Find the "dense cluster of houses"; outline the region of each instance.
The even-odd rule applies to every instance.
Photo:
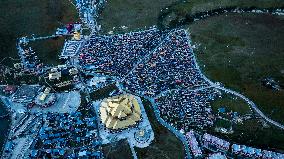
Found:
[[[35,158],[40,158],[49,157],[53,158],[64,157],[74,158],[87,157],[99,158],[103,155],[100,151],[100,147],[101,143],[98,137],[97,124],[97,120],[95,116],[85,116],[80,112],[77,112],[69,114],[54,114],[48,113],[44,120],[44,124],[40,130],[39,135],[37,141],[33,147],[33,149],[30,154],[30,157]]]
[[[282,159],[284,158],[284,154],[279,153],[271,151],[258,149],[259,148],[254,148],[249,146],[243,145],[233,144],[231,148],[232,153],[238,156],[240,156],[248,158],[255,158],[272,159]]]
[[[226,152],[227,151],[230,149],[230,143],[227,141],[214,136],[206,133],[203,136],[202,141],[203,139],[203,145],[208,148],[211,149],[215,150],[218,149],[220,151]]]
[[[79,11],[79,15],[81,19],[81,21],[85,23],[88,27],[94,31],[98,31],[100,28],[98,24],[97,25],[97,21],[99,10],[102,6],[104,4],[105,0],[75,0],[75,3],[76,7]]]
[[[265,159],[269,159],[273,158],[274,159],[274,158],[277,159],[283,159],[284,158],[284,154],[271,151],[266,150],[262,150],[262,157]]]
[[[38,68],[42,66],[42,64],[40,60],[35,53],[35,51],[30,47],[24,47],[22,48],[19,44],[18,49],[19,55],[21,60],[24,67],[24,68],[29,69],[34,69]]]
[[[212,135],[205,133],[203,136],[202,140],[203,142],[203,147],[213,151],[217,151],[222,152],[228,155],[228,156],[232,156],[244,158],[254,158],[273,159],[280,159],[284,158],[284,154],[279,153],[271,151],[258,149],[259,148],[255,148],[248,146],[244,145],[232,144],[231,146],[231,143],[227,141]]]
[[[232,147],[232,152],[237,155],[239,156],[250,157],[258,158],[262,157],[261,149],[254,148],[247,146],[243,145],[233,144]]]
[[[17,89],[17,86],[11,85],[6,85],[2,90],[3,93],[9,95],[13,94]]]
[[[206,158],[210,159],[243,158],[253,158],[274,159],[282,159],[284,158],[284,154],[266,150],[263,150],[244,145],[232,144],[229,142],[225,140],[210,134],[206,133],[202,135],[194,132],[195,131],[191,130],[185,134],[186,140],[187,143],[194,158],[203,158],[207,156]],[[214,153],[208,155],[208,151],[210,152],[214,152]],[[202,152],[207,152],[205,153]]]
[[[193,154],[194,158],[198,158],[202,157],[203,154],[200,147],[198,142],[195,136],[194,131],[190,130],[192,131],[187,132],[185,135],[187,142],[188,145],[192,154]]]
[[[221,158],[220,156],[230,155],[235,157],[250,158],[280,159],[284,158],[284,154],[259,149],[243,145],[233,144],[227,141],[212,135],[205,133],[200,139],[191,129],[197,127],[202,129],[205,127],[213,125],[214,118],[210,104],[217,94],[216,90],[212,89],[202,89],[210,85],[202,75],[196,63],[192,49],[187,34],[185,30],[174,30],[168,33],[162,32],[155,28],[143,31],[109,36],[104,36],[92,35],[82,47],[84,41],[81,41],[81,34],[76,31],[81,30],[81,24],[79,29],[75,29],[73,40],[66,42],[60,58],[65,59],[72,59],[71,63],[75,63],[79,51],[79,63],[86,72],[91,71],[118,77],[123,79],[122,84],[126,90],[145,96],[154,97],[161,116],[165,121],[177,129],[186,131],[185,138],[191,153],[196,158],[202,158],[204,148],[206,149],[221,152],[210,156],[212,158]],[[102,158],[101,146],[102,142],[98,134],[97,116],[84,115],[80,112],[58,114],[54,113],[43,114],[42,122],[43,126],[39,129],[38,136],[32,146],[29,157],[33,158]],[[4,92],[8,94],[12,94],[12,101],[30,103],[27,107],[31,107],[36,104],[45,107],[52,105],[56,100],[55,96],[50,96],[51,88],[47,88],[39,94],[35,102],[34,99],[40,89],[36,86],[30,87],[25,85],[18,88],[11,86],[5,87]],[[97,24],[98,10],[105,1],[103,0],[76,0],[75,3],[80,15],[82,22],[91,28],[93,33],[101,27]],[[76,67],[68,67],[65,65],[60,65],[47,71],[47,75],[50,83],[59,88],[71,85],[79,80],[79,72]],[[18,50],[22,63],[19,68],[23,67],[29,70],[39,70],[43,65],[31,47],[23,46],[21,44],[28,44],[23,37],[24,42],[19,41]],[[145,142],[149,137],[149,133],[143,130],[136,133],[134,138],[138,142]],[[217,12],[197,14],[193,20],[197,20],[208,17],[211,14],[217,14]],[[13,142],[8,142],[4,150],[9,152],[16,147]],[[58,30],[57,35],[70,33],[71,25],[64,30]],[[264,84],[270,87],[280,89],[270,80]],[[121,118],[127,118],[121,112],[120,114]],[[92,82],[97,84],[99,80],[94,80]],[[40,119],[28,121],[35,122]],[[239,12],[239,10],[232,10],[234,12]],[[193,91],[191,90],[199,88],[199,90]],[[35,128],[28,131],[35,131]],[[113,119],[110,121],[117,121]]]
[[[137,62],[156,46],[161,42],[162,36],[160,32],[156,29],[152,29],[144,31],[138,32],[134,32],[126,34],[109,36],[92,36],[88,42],[83,48],[80,55],[79,54],[80,60],[80,64],[84,66],[86,69],[91,68],[94,70],[101,71],[105,73],[110,73],[114,76],[118,76],[120,77],[127,74],[134,66]]]
[[[15,102],[21,103],[24,102],[24,103],[27,102],[31,102],[38,93],[38,90],[39,92],[41,87],[38,85],[22,85],[22,86],[18,88],[16,92],[12,95],[12,101]]]
[[[188,37],[185,30],[175,30],[168,34],[168,35],[157,49],[149,56],[149,61],[145,60],[145,63],[139,64],[137,68],[131,72],[131,73],[126,79],[124,83],[125,88],[133,92],[149,96],[154,96],[165,90],[179,88],[192,88],[208,86],[208,83],[204,79],[202,75],[196,65],[193,55],[192,49],[188,40]]]
[[[12,152],[13,148],[14,150],[15,144],[14,145],[13,141],[7,141],[7,143],[6,143],[4,148],[2,154],[3,157],[7,155],[7,156],[11,154],[8,153]]]
[[[75,83],[79,81],[79,71],[76,67],[64,65],[59,65],[56,67],[54,67],[49,70],[48,73],[49,84],[53,86],[55,86],[55,88],[60,88],[64,87],[71,86]]]
[[[169,92],[163,93],[159,98],[155,98],[162,118],[167,122],[174,125],[174,127],[180,130],[182,129],[186,131],[193,127],[197,127],[202,128],[208,126],[212,126],[213,124],[214,118],[212,114],[212,110],[210,105],[210,101],[214,99],[217,94],[215,90],[211,89],[207,89],[198,91],[180,90],[174,90]]]

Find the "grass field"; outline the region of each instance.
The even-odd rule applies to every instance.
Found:
[[[112,84],[108,85],[94,92],[90,93],[91,100],[94,101],[101,100],[105,98],[108,98],[110,93],[116,90],[118,90],[117,86],[115,84]]]
[[[56,39],[51,39],[39,41],[31,42],[30,45],[34,50],[41,61],[45,64],[56,65],[60,64],[59,56],[58,56],[62,50],[62,49],[64,45],[64,39],[65,38],[61,37]]]
[[[143,101],[142,101],[153,130],[154,130],[155,138],[153,142],[147,147],[142,149],[140,148],[135,148],[136,152],[137,152],[138,158],[149,159],[167,158],[168,159],[184,159],[185,157],[185,153],[183,145],[181,141],[172,133],[160,124],[157,120],[154,113],[150,102],[144,99]]]
[[[210,79],[224,83],[226,87],[239,91],[254,101],[265,114],[278,121],[284,124],[284,91],[277,92],[269,89],[262,86],[260,80],[266,77],[272,77],[277,80],[282,84],[284,83],[284,43],[283,39],[284,35],[284,17],[267,15],[243,14],[230,14],[213,17],[193,24],[189,26],[193,42],[197,44],[201,44],[195,51],[200,66],[206,65],[202,69]],[[99,21],[102,25],[102,32],[106,33],[115,27],[118,28],[124,25],[128,27],[127,29],[113,29],[116,32],[126,32],[139,29],[157,24],[160,10],[166,7],[169,7],[171,18],[182,18],[187,14],[193,14],[202,11],[231,6],[247,7],[254,6],[263,8],[270,7],[279,7],[284,6],[284,0],[192,0],[182,3],[174,3],[176,0],[158,0],[154,1],[148,0],[141,1],[135,0],[126,0],[122,2],[118,0],[109,0],[105,7]],[[55,29],[64,23],[78,21],[78,17],[75,8],[70,4],[68,0],[48,0],[44,1],[28,0],[2,0],[0,3],[0,59],[8,56],[17,57],[15,44],[18,37],[34,34],[37,35],[46,35],[54,33]],[[244,125],[235,125],[234,128],[235,133],[225,137],[229,140],[240,143],[259,147],[284,149],[284,132],[273,127],[269,128],[263,128],[260,123],[255,120],[244,122]],[[172,158],[184,158],[184,154],[181,142],[171,133],[157,122],[151,109],[146,103],[145,107],[154,130],[157,135],[153,144],[149,147],[145,149],[137,149],[138,156],[144,158],[159,158],[160,156]],[[63,38],[58,40],[40,41],[32,44],[39,56],[45,62],[53,64],[58,64],[57,55],[63,44]],[[224,98],[216,101],[216,106],[226,104],[233,110],[242,112],[246,112],[246,109],[237,109],[241,102],[232,102],[231,99]],[[93,98],[101,98],[105,92],[99,92],[99,97],[95,95]]]
[[[67,0],[47,0],[43,1],[33,0],[1,0],[0,4],[0,60],[6,56],[17,57],[16,43],[16,39],[23,36],[28,36],[34,34],[37,36],[43,36],[48,35],[54,33],[57,27],[61,26],[65,23],[71,22],[78,21],[77,11],[73,5]],[[54,42],[58,44],[46,44],[43,40],[42,43],[37,41],[37,46],[42,49],[36,49],[40,51],[40,57],[46,57],[49,59],[43,59],[43,61],[54,62],[57,56],[50,56],[50,51],[58,51],[60,46],[61,42]],[[57,52],[54,53],[57,55]]]
[[[181,24],[185,24],[186,20],[188,16],[192,16],[196,14],[197,13],[208,11],[221,8],[232,7],[237,7],[246,8],[250,7],[265,8],[284,7],[284,1],[280,0],[227,0],[188,0],[184,1],[179,1],[170,5],[165,9],[163,9],[159,15],[158,23],[158,27],[162,29],[166,28],[179,27],[180,23],[180,22],[184,22]]]
[[[216,0],[187,0],[183,1],[175,0],[157,0],[153,1],[149,0],[145,0],[141,1],[137,0],[124,0],[123,2],[119,0],[109,0],[106,5],[101,14],[99,22],[102,26],[102,33],[106,33],[110,31],[114,31],[114,33],[120,33],[127,32],[148,27],[155,25],[159,23],[158,17],[166,13],[170,13],[163,19],[167,24],[169,18],[170,20],[177,19],[182,19],[188,14],[192,14],[222,7],[238,6],[241,7],[249,7],[253,6],[263,8],[275,7],[279,7],[284,6],[284,1],[280,0]],[[126,29],[121,29],[121,26],[126,26]]]
[[[266,88],[261,85],[261,79],[267,77],[272,77],[279,81],[283,84],[284,80],[283,69],[284,53],[284,44],[282,38],[284,35],[284,24],[283,17],[267,15],[241,14],[228,14],[209,18],[189,26],[193,42],[202,45],[195,50],[200,67],[204,65],[203,72],[212,80],[222,82],[226,86],[242,93],[254,101],[260,108],[266,114],[274,119],[284,123],[284,111],[283,107],[284,99],[283,91],[277,92]],[[119,1],[111,0],[107,5],[103,12],[101,21],[104,33],[108,32],[114,27],[125,25],[130,27],[124,31],[118,30],[118,32],[125,32],[157,24],[159,13],[153,14],[140,14],[144,11],[139,11],[139,7],[132,7],[137,5],[141,2],[133,1],[130,3],[125,3],[117,4]],[[153,5],[149,5],[145,8],[153,8],[153,6],[167,6],[172,19],[177,18],[182,18],[187,14],[192,14],[222,7],[238,6],[241,7],[249,7],[253,6],[262,8],[277,7],[284,7],[284,1],[280,0],[192,0],[182,3],[173,3],[169,1],[160,5],[158,1]],[[269,129],[263,128],[257,121],[253,120],[247,122],[243,125],[234,126],[235,133],[227,137],[232,141],[253,146],[265,147],[266,142],[271,149],[273,147],[283,149],[283,144],[279,144],[279,142],[283,143],[283,131],[273,128]],[[216,110],[221,105],[225,105],[232,110],[243,114],[250,112],[247,105],[240,99],[234,100],[230,97],[225,97],[215,101],[212,108]],[[138,19],[143,17],[143,21]],[[147,5],[147,2],[142,5]]]
[[[176,3],[172,5],[172,9],[181,16],[187,14],[194,14],[200,12],[202,12],[219,8],[235,6],[242,7],[250,7],[252,6],[261,8],[278,7],[284,6],[284,2],[281,0],[189,0],[187,1],[181,1],[180,3]]]
[[[251,119],[253,120],[247,120],[246,122],[245,120],[243,124],[235,124],[233,125],[233,129],[234,133],[232,134],[223,134],[216,132],[212,129],[209,133],[213,134],[229,141],[232,143],[235,143],[247,145],[260,148],[273,150],[278,151],[282,151],[283,154],[284,146],[284,132],[274,127],[269,127],[267,128],[263,127],[260,121],[255,119]]]
[[[103,153],[105,158],[108,159],[132,159],[132,153],[130,147],[130,146],[127,141],[128,140],[123,140],[115,143],[102,146]]]
[[[230,129],[230,128],[232,125],[233,124],[229,121],[221,119],[217,119],[214,123],[214,126],[218,128],[219,127],[223,128]]]
[[[102,26],[102,31],[103,33],[107,33],[109,31],[113,30],[113,27],[116,27],[113,32],[126,32],[139,29],[143,29],[146,27],[144,26],[149,27],[157,24],[157,19],[161,9],[171,4],[177,0],[142,0],[144,1],[138,0],[123,0],[125,1],[117,0],[109,0],[106,4],[106,5],[100,17],[100,21],[99,22]],[[127,26],[128,28],[124,30],[118,28],[122,26]]]
[[[279,84],[284,84],[284,76],[283,72],[284,66],[284,42],[282,39],[284,35],[284,17],[268,15],[242,14],[229,14],[210,18],[206,20],[197,22],[189,27],[192,34],[192,39],[195,44],[202,44],[195,51],[200,66],[206,65],[202,69],[207,76],[213,80],[222,82],[227,87],[232,88],[242,93],[254,101],[265,114],[278,121],[284,123],[284,111],[283,107],[284,99],[284,91],[275,91],[267,88],[261,85],[261,80],[266,77],[272,77],[281,83]]]
[[[0,153],[2,153],[2,149],[4,145],[4,143],[6,139],[7,138],[3,137],[8,135],[8,131],[7,130],[9,129],[10,123],[11,122],[10,119],[0,119],[0,130],[2,133],[2,137],[0,137]],[[0,101],[0,115],[4,115],[8,113],[5,107],[1,100]]]
[[[155,135],[154,142],[153,140],[149,147],[143,148],[135,148],[138,158],[145,159],[156,159],[160,158],[175,159],[184,159],[185,155],[185,153],[183,145],[181,141],[172,133],[160,124],[157,120],[153,111],[151,107],[151,103],[144,99],[142,101],[148,117]],[[130,149],[129,145],[127,141],[120,141],[120,142],[103,146],[103,152],[105,157],[109,159],[124,159],[133,158]]]
[[[238,112],[238,114],[243,115],[248,114],[252,114],[252,111],[250,110],[250,106],[243,100],[237,97],[230,95],[225,94],[220,98],[218,98],[212,102],[211,103],[212,109],[214,113],[218,113],[218,109],[221,108],[221,107],[226,109],[226,112]]]

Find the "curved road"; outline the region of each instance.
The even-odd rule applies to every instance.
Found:
[[[246,101],[258,114],[268,122],[273,125],[279,128],[284,130],[284,125],[281,124],[271,119],[264,114],[256,105],[256,104],[249,99],[243,95],[237,92],[223,87],[217,86],[214,87],[214,88],[222,90],[226,92],[227,93],[229,93],[239,97]]]
[[[191,159],[191,154],[188,146],[187,141],[183,134],[182,134],[172,126],[163,120],[160,116],[160,112],[157,107],[156,103],[155,103],[153,98],[144,97],[147,99],[151,102],[154,110],[154,115],[155,113],[156,118],[159,122],[159,123],[165,127],[170,131],[175,134],[176,137],[181,140],[184,146],[186,153],[187,159]]]
[[[246,101],[261,117],[271,124],[279,128],[284,130],[284,125],[281,124],[273,120],[268,117],[259,109],[255,103],[243,95],[237,92],[220,86],[216,84],[210,80],[202,73],[200,68],[198,64],[194,53],[193,53],[193,57],[195,64],[196,68],[198,69],[201,75],[211,86],[213,88],[219,89],[225,91],[227,93],[229,93],[239,97]],[[185,31],[187,35],[188,39],[188,43],[191,45],[190,37],[189,32],[190,31]],[[193,50],[191,51],[193,52]]]

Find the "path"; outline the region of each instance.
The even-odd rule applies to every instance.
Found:
[[[239,93],[229,89],[220,86],[213,82],[204,75],[201,70],[198,64],[194,53],[192,49],[191,50],[193,54],[193,58],[195,65],[196,69],[200,72],[199,73],[203,78],[207,83],[208,81],[209,86],[196,88],[188,91],[198,91],[213,88],[225,91],[226,93],[230,93],[241,98],[247,102],[260,116],[268,122],[278,127],[279,128],[284,129],[283,125],[275,121],[274,121],[263,114],[253,102],[243,95]],[[148,99],[152,103],[155,115],[158,121],[165,127],[170,131],[172,132],[183,142],[188,158],[191,158],[190,153],[190,151],[188,147],[187,142],[183,134],[182,134],[172,126],[166,122],[160,117],[160,113],[154,101],[154,98],[151,98],[143,96],[144,98]],[[156,50],[156,49],[160,47],[165,41],[167,39],[168,35],[167,35],[165,39],[152,51],[145,56],[139,61],[135,64],[131,71],[129,71],[127,75],[122,78],[122,79],[118,81],[121,82],[125,80],[125,78],[129,76],[132,72],[132,71],[136,69],[140,63],[145,63],[151,54],[152,55]],[[190,37],[187,31],[185,31],[187,35],[188,43],[191,45]],[[165,93],[173,90],[167,90],[157,95],[156,97],[158,97],[164,93]]]
[[[281,124],[273,120],[268,117],[258,108],[256,104],[249,99],[243,95],[237,92],[223,87],[217,86],[215,86],[215,88],[225,91],[227,93],[229,93],[239,97],[246,101],[260,116],[268,122],[273,125],[279,128],[284,130],[284,125]]]
[[[205,80],[210,84],[212,88],[214,88],[225,91],[227,93],[229,93],[237,96],[241,98],[247,102],[261,117],[271,124],[279,128],[284,130],[284,125],[281,124],[273,120],[268,117],[259,109],[255,103],[243,95],[237,92],[220,86],[210,80],[202,73],[200,68],[198,64],[194,53],[193,52],[193,57],[196,67],[197,68],[204,79]],[[190,37],[188,33],[190,32],[186,31],[187,37],[188,37],[188,41],[191,45]]]
[[[130,146],[131,151],[134,159],[138,159],[138,158],[133,145],[132,145],[130,141],[128,141]]]
[[[153,98],[148,98],[146,96],[146,99],[148,99],[152,104],[154,111],[154,113],[156,117],[160,124],[167,128],[170,131],[175,134],[176,137],[181,140],[184,146],[186,153],[187,158],[190,159],[191,159],[191,155],[189,154],[191,154],[188,146],[187,141],[183,134],[181,133],[172,126],[163,120],[160,116],[160,111],[159,111],[157,106],[156,103],[155,103]]]
[[[127,77],[140,65],[138,64],[144,64],[149,61],[151,55],[155,53],[157,50],[158,49],[165,43],[168,38],[169,38],[170,34],[174,32],[174,30],[168,33],[167,34],[164,39],[160,42],[158,46],[155,47],[152,51],[147,54],[137,62],[129,72],[120,80],[119,81],[119,82],[123,82],[126,78]]]

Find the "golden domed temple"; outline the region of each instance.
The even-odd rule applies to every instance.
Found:
[[[100,109],[100,114],[102,123],[108,128],[111,129],[115,130],[120,129],[124,129],[128,127],[136,124],[141,118],[141,110],[137,100],[133,95],[125,94],[123,95],[116,96],[109,98],[105,99],[101,102]]]

